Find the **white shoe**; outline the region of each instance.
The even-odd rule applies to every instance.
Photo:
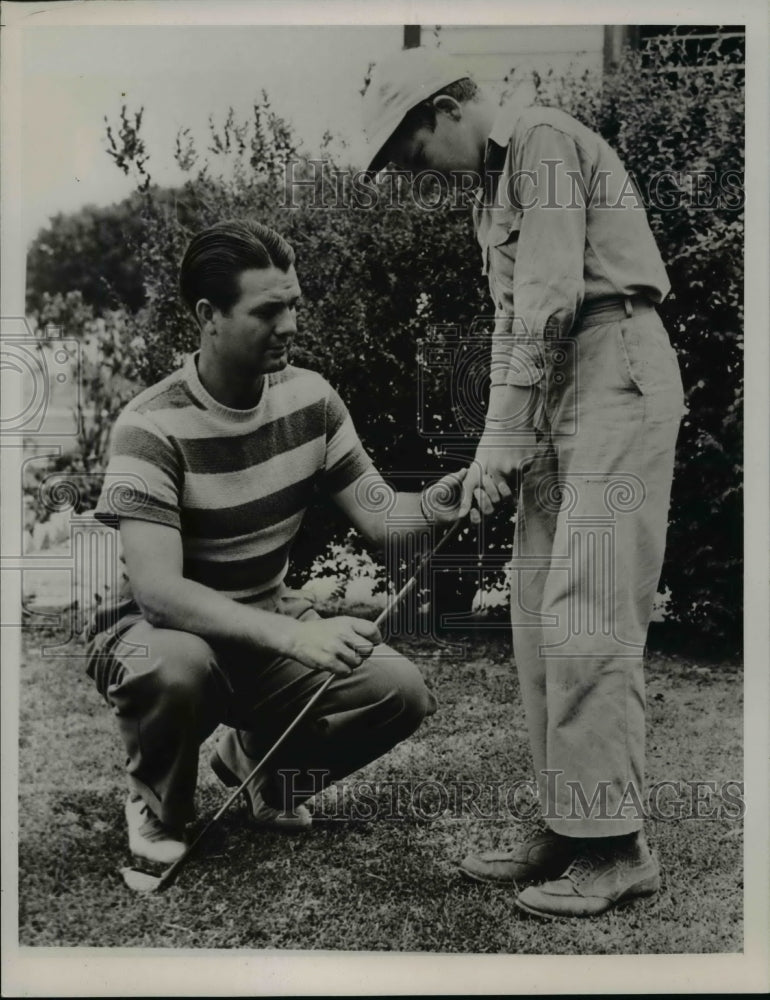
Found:
[[[129,795],[125,807],[128,832],[129,847],[132,854],[149,861],[161,864],[171,864],[180,858],[187,847],[182,835],[168,827],[160,821],[141,798],[136,798]]]
[[[254,821],[258,826],[280,832],[301,832],[307,830],[312,824],[312,817],[309,811],[304,805],[300,804],[290,810],[271,807],[264,802],[261,789],[265,781],[265,775],[258,773],[246,787],[244,793],[247,797]],[[210,759],[211,767],[219,779],[228,787],[236,787],[245,779],[254,767],[255,761],[248,757],[242,749],[235,730],[229,730],[219,742]]]

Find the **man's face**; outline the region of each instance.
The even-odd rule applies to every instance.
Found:
[[[387,151],[390,158],[399,168],[414,173],[429,170],[439,173],[450,183],[457,182],[460,174],[473,172],[480,175],[483,167],[483,159],[467,105],[453,114],[437,109],[435,130],[431,131],[428,127],[421,127],[409,134],[395,137]]]
[[[288,349],[296,332],[296,309],[301,292],[294,266],[285,272],[275,267],[264,269],[251,269],[241,272],[238,279],[241,296],[226,314],[214,308],[213,320],[216,331],[215,345],[217,357],[226,368],[234,373],[255,375],[283,370],[288,362]]]

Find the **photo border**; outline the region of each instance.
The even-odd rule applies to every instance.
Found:
[[[573,956],[389,954],[255,950],[169,950],[18,947],[17,911],[19,638],[17,629],[2,627],[2,893],[3,996],[209,995],[213,996],[322,994],[339,995],[702,992],[760,992],[768,989],[768,942],[770,935],[768,856],[768,707],[770,703],[768,676],[768,552],[770,548],[768,484],[768,386],[770,330],[766,285],[770,264],[768,253],[768,15],[764,3],[734,0],[726,13],[723,3],[706,0],[675,10],[658,0],[639,9],[643,17],[629,19],[626,5],[602,3],[591,6],[589,18],[581,4],[551,0],[541,5],[492,1],[476,4],[448,2],[286,2],[210,3],[194,0],[120,3],[115,0],[93,0],[87,3],[2,3],[2,315],[24,314],[21,176],[21,46],[25,32],[55,25],[206,24],[468,24],[711,23],[745,23],[747,28],[746,119],[747,139],[745,441],[745,624],[745,784],[748,809],[745,822],[744,953],[740,955]],[[20,573],[3,573],[2,621],[12,621],[20,606]],[[20,535],[18,506],[5,495],[1,522],[4,553]],[[21,449],[0,445],[3,481],[11,482]]]

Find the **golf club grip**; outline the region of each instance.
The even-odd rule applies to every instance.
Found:
[[[211,819],[206,823],[181,857],[171,864],[159,879],[159,886],[167,887],[171,882],[176,872],[189,858],[208,831],[221,817],[292,732],[326,691],[337,675],[330,672],[328,676],[291,723],[253,768],[249,774],[231,794]],[[457,533],[461,524],[459,520],[453,523],[434,547],[420,559],[417,568],[404,586],[393,597],[373,623],[379,628],[387,619],[392,612],[416,584],[426,563],[441,550],[447,541]]]

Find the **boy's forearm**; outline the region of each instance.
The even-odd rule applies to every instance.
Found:
[[[535,410],[540,389],[536,386],[523,386],[502,384],[490,386],[489,399],[486,417],[485,431],[509,432],[513,433],[518,432],[524,433],[533,431]]]

